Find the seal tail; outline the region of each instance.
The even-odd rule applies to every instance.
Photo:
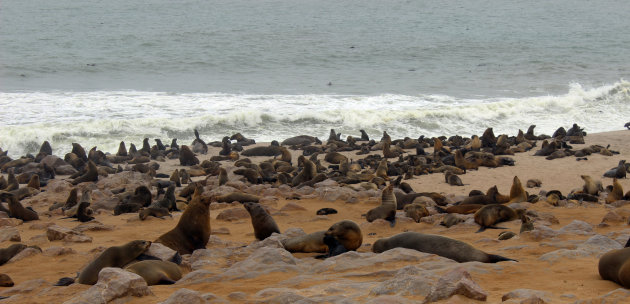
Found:
[[[488,254],[488,262],[491,263],[495,263],[503,261],[512,261],[519,262],[516,260],[512,259],[501,256],[500,255]]]

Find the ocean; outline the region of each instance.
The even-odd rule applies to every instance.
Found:
[[[588,132],[619,130],[630,120],[630,7],[630,2],[610,0],[597,1],[577,0],[537,1],[495,0],[476,1],[278,0],[187,0],[181,1],[3,0],[0,6],[0,147],[14,157],[37,152],[43,140],[48,140],[58,156],[70,151],[72,141],[90,149],[93,145],[106,152],[116,152],[119,142],[140,144],[145,137],[169,143],[171,138],[178,138],[178,144],[190,144],[197,128],[205,141],[214,141],[237,132],[261,142],[307,134],[326,139],[331,128],[346,135],[358,136],[361,128],[377,140],[385,130],[394,138],[426,136],[480,134],[489,126],[498,134],[513,135],[535,123],[537,133],[550,134],[559,127],[577,123]]]

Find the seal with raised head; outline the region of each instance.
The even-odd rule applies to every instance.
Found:
[[[93,161],[88,161],[88,162],[85,173],[75,179],[71,182],[74,185],[76,185],[83,182],[94,182],[98,181],[98,170],[96,166]]]
[[[268,237],[274,232],[281,233],[275,221],[261,205],[257,203],[247,202],[243,204],[250,215],[255,237],[259,240],[263,240]]]
[[[361,245],[363,240],[361,231],[359,226],[354,222],[350,220],[344,220],[334,224],[326,231],[325,235],[334,237],[336,240],[348,250],[354,250],[358,249]]]
[[[384,219],[390,222],[392,227],[394,226],[395,222],[396,209],[397,205],[396,201],[396,197],[393,192],[394,186],[390,184],[382,190],[381,199],[381,205],[378,206],[369,210],[366,215],[366,219],[369,223],[377,219]]]
[[[12,258],[26,248],[27,248],[27,246],[23,244],[12,244],[12,245],[6,248],[0,249],[0,265],[2,265],[9,261]]]
[[[219,168],[219,173],[218,178],[219,186],[225,185],[227,183],[228,179],[228,175],[226,169],[222,167]]]
[[[630,288],[630,253],[629,240],[625,247],[621,249],[612,250],[604,254],[599,260],[598,267],[599,273],[602,279],[612,281],[626,288]]]
[[[604,177],[621,178],[626,178],[626,174],[627,172],[625,162],[626,164],[626,160],[620,160],[617,167],[613,168],[609,170],[604,173]]]
[[[209,211],[209,206],[211,202],[211,197],[205,197],[201,195],[201,189],[197,188],[192,196],[192,199],[182,214],[178,223],[173,229],[160,236],[155,242],[161,243],[170,248],[179,252],[179,254],[190,254],[195,250],[205,248],[209,239],[211,229]]]
[[[328,248],[324,241],[326,231],[319,231],[296,237],[285,239],[281,241],[282,244],[286,250],[293,253],[298,252],[312,253],[311,252],[323,253],[327,252]]]
[[[458,176],[454,174],[450,171],[446,171],[444,175],[445,179],[445,182],[453,186],[463,186],[463,184],[462,180]]]
[[[141,240],[135,240],[123,245],[110,247],[105,250],[94,260],[87,265],[81,272],[77,280],[79,284],[94,285],[97,281],[99,272],[106,267],[116,267],[121,268],[131,262],[148,249],[152,242]]]
[[[525,202],[527,201],[527,194],[521,183],[519,178],[516,176],[514,176],[513,181],[513,183],[510,190],[510,200],[506,204]]]
[[[603,187],[601,181],[595,181],[591,176],[587,175],[581,175],[581,177],[584,181],[583,190],[583,192],[588,193],[588,194],[598,196],[599,192],[603,190]]]
[[[376,241],[372,247],[372,252],[379,253],[398,247],[412,249],[426,253],[434,254],[454,260],[461,263],[475,261],[486,263],[494,263],[504,261],[514,261],[513,259],[486,253],[464,242],[442,236],[408,231],[393,236],[388,238],[383,238]]]
[[[487,205],[479,209],[474,215],[474,219],[476,223],[480,225],[480,229],[476,232],[481,232],[488,228],[500,229],[504,229],[504,228],[493,226],[500,222],[509,221],[519,219],[524,212],[524,210],[520,209],[515,210],[507,206],[498,204],[493,204],[491,205]]]
[[[125,267],[124,270],[137,274],[145,280],[148,286],[162,284],[173,284],[181,278],[182,274],[180,267],[176,264],[170,261],[154,260],[145,260],[133,263]]]
[[[606,198],[606,203],[611,203],[624,199],[624,194],[623,189],[617,178],[613,178],[613,185],[612,189]]]
[[[39,219],[37,212],[29,208],[25,208],[18,200],[14,194],[7,192],[0,192],[0,199],[4,199],[8,200],[8,204],[10,216],[11,217],[23,220],[24,221],[30,221]]]

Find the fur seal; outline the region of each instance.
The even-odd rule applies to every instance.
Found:
[[[626,243],[626,247],[621,249],[612,250],[604,254],[600,259],[598,265],[598,270],[602,279],[612,281],[626,288],[630,288],[630,248]]]
[[[617,178],[613,178],[613,185],[612,190],[608,195],[606,198],[606,203],[612,203],[616,201],[621,200],[624,198],[624,194],[623,189]]]
[[[440,225],[450,228],[450,227],[458,224],[459,223],[463,222],[465,221],[461,218],[453,214],[450,214],[450,213],[445,216],[444,217],[440,223]]]
[[[174,228],[159,237],[156,242],[161,243],[170,248],[177,251],[182,255],[191,253],[197,249],[205,248],[209,239],[211,229],[209,211],[209,206],[211,202],[211,198],[202,196],[198,188],[192,196],[192,199],[188,206],[182,214],[178,223]]]
[[[245,208],[249,213],[250,215],[255,237],[259,240],[263,240],[268,237],[274,232],[281,233],[275,221],[259,203],[248,202],[243,204]]]
[[[302,162],[303,166],[303,170],[294,177],[291,183],[294,187],[311,180],[317,175],[317,169],[314,163],[308,159],[301,155],[298,159],[298,163]]]
[[[86,172],[72,181],[71,184],[76,185],[83,182],[94,182],[98,181],[98,170],[96,166],[93,161],[88,161]]]
[[[152,242],[141,240],[135,240],[123,245],[110,247],[104,251],[94,260],[87,265],[81,272],[77,280],[79,284],[94,285],[97,281],[99,272],[106,267],[117,267],[121,268],[135,259],[149,248]]]
[[[446,171],[444,175],[445,177],[445,182],[453,186],[463,186],[463,184],[460,178],[456,175],[449,171]]]
[[[493,226],[499,222],[510,221],[515,219],[519,219],[524,212],[525,211],[521,209],[515,210],[511,208],[504,205],[496,204],[487,205],[479,209],[474,215],[475,222],[481,226],[477,232],[481,232],[488,228],[501,229],[505,229],[499,227]]]
[[[23,244],[12,244],[12,245],[6,248],[0,249],[0,265],[2,265],[9,261],[12,258],[26,248],[27,248],[27,246]]]
[[[221,167],[220,169],[219,167],[219,173],[218,178],[219,186],[225,185],[226,184],[228,180],[228,176],[227,172],[225,168]]]
[[[38,220],[39,218],[38,214],[33,210],[29,208],[25,208],[18,200],[14,194],[7,192],[0,192],[0,200],[4,199],[8,200],[8,204],[10,216],[11,217],[19,219],[26,221]]]
[[[397,205],[396,201],[396,197],[393,192],[393,186],[394,185],[390,184],[382,190],[381,201],[381,205],[378,206],[369,210],[366,215],[366,219],[369,223],[377,219],[384,219],[390,222],[392,227],[394,226],[395,222],[396,209]]]
[[[90,205],[90,200],[92,200],[88,198],[89,200],[84,200],[83,196],[82,199],[80,203],[79,204],[76,215],[79,222],[86,222],[90,221],[94,219],[95,218],[88,213],[88,208]]]
[[[475,248],[467,243],[453,239],[437,235],[419,233],[410,231],[398,234],[388,238],[383,238],[376,241],[372,247],[372,251],[376,253],[381,253],[388,250],[399,247],[411,249],[426,253],[434,254],[454,260],[461,263],[475,261],[486,263],[494,263],[504,261],[515,261],[515,260],[497,255],[489,254]]]
[[[178,265],[170,261],[154,260],[143,260],[129,265],[124,268],[127,271],[129,271],[139,275],[146,281],[148,286],[162,284],[173,284],[182,277],[182,272]]]
[[[581,177],[584,181],[583,190],[583,192],[588,193],[588,194],[598,196],[599,192],[603,190],[603,187],[601,181],[597,181],[593,180],[593,178],[587,175],[581,175]]]
[[[458,149],[455,152],[454,158],[455,162],[455,166],[465,171],[471,169],[478,169],[479,165],[478,163],[473,162],[469,161],[465,158],[464,157],[462,151]]]
[[[626,165],[625,167],[626,160],[620,160],[617,167],[612,169],[605,172],[603,176],[605,177],[618,178],[626,178]]]
[[[215,197],[216,202],[230,203],[236,201],[241,202],[239,203],[253,202],[258,203],[260,199],[260,197],[255,195],[246,193],[238,192],[233,192],[228,194]]]
[[[325,235],[323,239],[324,244],[327,246],[328,250],[326,254],[317,256],[315,257],[319,259],[331,257],[339,255],[348,251],[336,238],[330,235]]]
[[[528,179],[526,183],[527,188],[536,188],[541,187],[542,183],[539,179]]]
[[[361,231],[359,226],[355,222],[348,220],[344,220],[334,224],[326,231],[325,235],[334,237],[336,240],[348,250],[354,250],[358,249],[361,245],[363,240]]]
[[[514,176],[513,181],[513,183],[510,190],[510,199],[507,203],[507,204],[524,202],[527,201],[527,194],[522,185],[519,178],[516,176]]]
[[[1,275],[0,273],[0,287],[10,287],[14,286],[14,283],[10,277],[6,274],[2,273]]]
[[[177,170],[176,168],[170,176],[169,180],[172,182],[174,182],[177,187],[181,187],[181,181],[178,168]]]
[[[380,177],[386,180],[389,180],[389,177],[387,173],[388,172],[387,159],[382,159],[379,164],[376,170],[375,175],[376,177]]]
[[[180,165],[183,166],[191,166],[199,164],[199,159],[197,158],[189,147],[185,145],[182,145],[179,151],[179,157]]]
[[[338,211],[332,208],[321,208],[323,209],[319,209],[316,213],[317,215],[321,215],[336,214],[338,213]]]
[[[282,244],[286,250],[293,253],[298,252],[312,253],[311,252],[323,253],[327,252],[328,246],[324,243],[324,239],[326,231],[320,231],[296,237],[285,239],[281,241]]]
[[[460,205],[456,205],[447,207],[447,208],[443,210],[448,213],[467,214],[472,214],[483,207],[485,205],[481,204],[462,204]]]
[[[153,216],[159,218],[160,218],[171,215],[168,209],[166,208],[161,207],[157,206],[151,206],[147,208],[141,208],[139,211],[139,218],[140,220],[144,220],[149,216]]]
[[[406,216],[413,219],[418,223],[419,223],[421,218],[429,215],[429,213],[425,206],[422,205],[418,203],[413,203],[405,206],[404,209]]]

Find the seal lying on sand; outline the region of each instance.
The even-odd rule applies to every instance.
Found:
[[[629,241],[624,248],[610,251],[606,253],[600,258],[598,266],[599,273],[602,279],[612,281],[626,288],[630,288],[630,252]]]
[[[410,231],[398,234],[388,238],[379,239],[373,244],[372,251],[376,253],[381,253],[390,249],[399,247],[417,250],[421,252],[434,254],[454,260],[458,262],[465,262],[476,261],[486,263],[494,263],[502,261],[515,261],[515,260],[497,255],[489,254],[477,249],[466,243],[453,239],[437,235],[419,233]]]

